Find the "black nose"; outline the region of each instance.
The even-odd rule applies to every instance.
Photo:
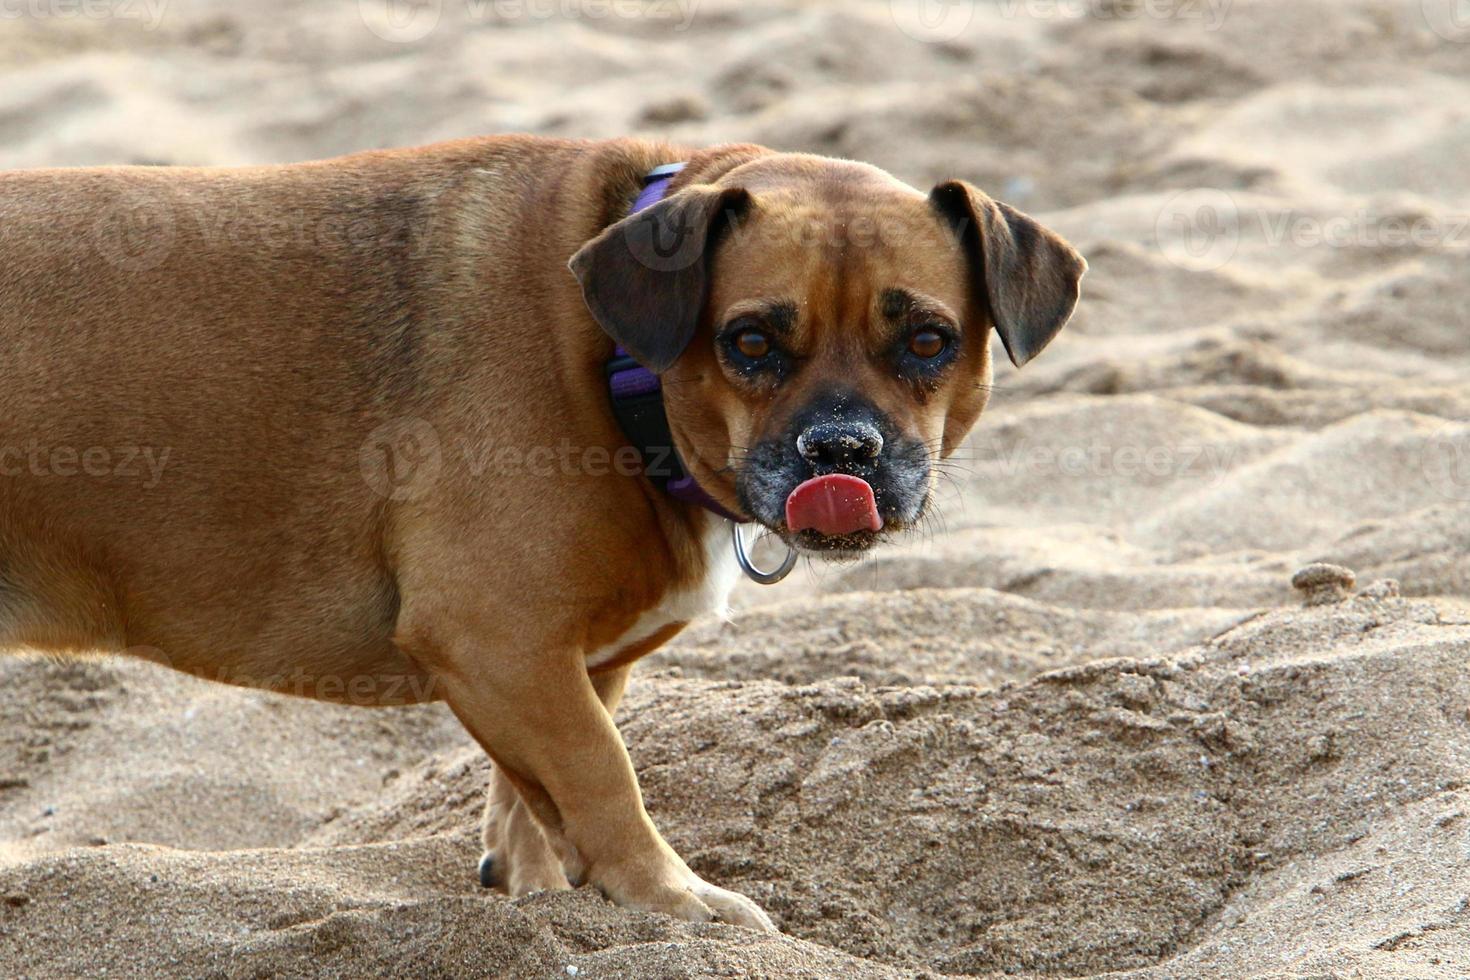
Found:
[[[876,426],[866,422],[829,421],[811,425],[796,438],[797,449],[804,458],[815,465],[837,466],[866,463],[876,458],[883,448],[883,438]]]

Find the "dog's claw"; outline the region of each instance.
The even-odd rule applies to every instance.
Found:
[[[756,902],[741,894],[701,882],[703,887],[694,889],[695,894],[714,914],[720,921],[764,932],[779,932],[769,916]]]
[[[493,853],[486,852],[479,861],[478,869],[479,881],[483,888],[495,888],[499,885]]]

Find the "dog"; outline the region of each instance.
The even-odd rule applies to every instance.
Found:
[[[728,519],[758,523],[804,554],[849,557],[916,526],[932,494],[936,462],[954,451],[987,405],[992,327],[1018,367],[1047,346],[1074,310],[1086,261],[1058,235],[961,180],[922,193],[868,164],[736,144],[699,149],[641,140],[572,141],[508,135],[294,165],[228,169],[130,167],[9,172],[0,179],[0,646],[69,654],[121,652],[217,680],[358,705],[444,701],[493,760],[481,878],[515,895],[589,882],[621,906],[771,930],[771,918],[749,898],[700,879],[663,840],[644,807],[633,767],[612,719],[633,663],[724,602],[738,576]],[[623,419],[609,376],[630,370],[656,395]],[[664,433],[673,470],[656,475],[646,425]]]

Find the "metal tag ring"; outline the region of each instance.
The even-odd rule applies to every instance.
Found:
[[[763,571],[756,567],[747,552],[745,543],[741,533],[741,524],[731,522],[734,552],[738,565],[751,580],[764,585],[775,584],[785,578],[796,564],[798,552],[787,544],[787,555],[776,569],[769,571]]]

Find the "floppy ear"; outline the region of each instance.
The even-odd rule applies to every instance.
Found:
[[[1078,300],[1080,279],[1088,267],[1085,259],[1067,242],[1026,215],[993,199],[967,183],[959,180],[942,183],[933,189],[929,200],[964,245],[969,263],[973,289],[979,289],[1012,362],[1019,368],[1040,352],[1066,324]]]
[[[695,334],[708,291],[710,254],[721,231],[748,208],[750,197],[744,189],[694,185],[612,225],[577,251],[568,264],[581,286],[588,309],[603,329],[638,361],[655,372],[665,371],[679,356]]]

